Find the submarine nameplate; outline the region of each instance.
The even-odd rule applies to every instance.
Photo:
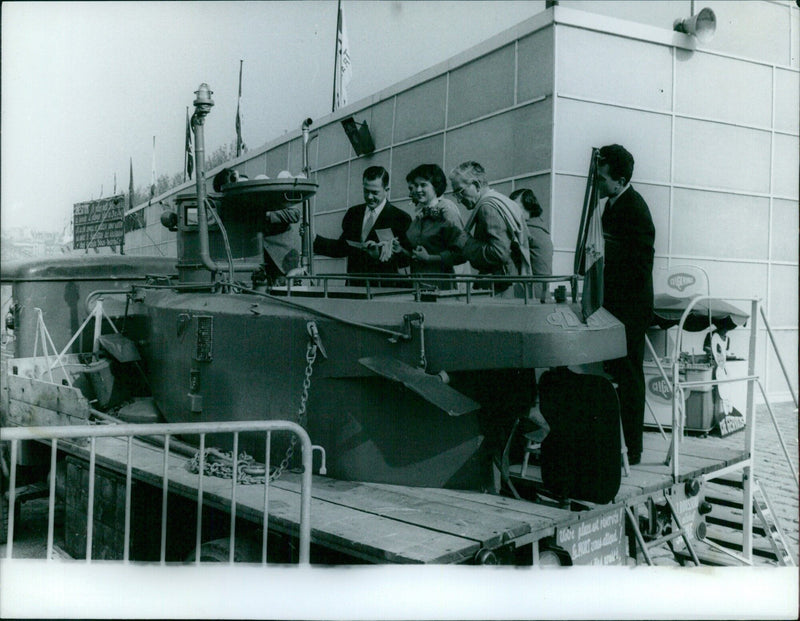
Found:
[[[208,362],[212,360],[213,330],[213,316],[209,315],[199,315],[195,317],[197,321],[195,361]]]

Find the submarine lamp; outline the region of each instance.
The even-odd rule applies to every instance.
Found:
[[[350,143],[354,150],[357,156],[369,154],[375,150],[375,145],[366,121],[360,123],[356,122],[352,116],[342,119],[341,123]]]
[[[209,109],[215,105],[211,97],[214,93],[206,83],[202,83],[195,92],[196,98],[192,104],[196,107],[204,106]]]
[[[704,8],[698,13],[688,18],[675,20],[673,26],[673,30],[679,32],[695,36],[699,43],[703,43],[708,42],[714,35],[716,28],[716,18],[712,9],[708,8]]]
[[[172,232],[177,231],[178,227],[178,219],[177,215],[174,211],[170,210],[166,210],[161,213],[160,217],[160,221],[163,226]]]

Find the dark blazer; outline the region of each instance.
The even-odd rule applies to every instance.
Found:
[[[653,307],[653,267],[655,232],[649,208],[639,193],[630,186],[610,207],[606,207],[602,217],[602,221],[605,244],[604,275],[604,307],[624,323],[627,327],[645,329],[651,319]]]
[[[345,214],[342,223],[342,235],[337,239],[316,236],[314,243],[314,253],[337,258],[347,257],[347,274],[397,274],[400,266],[398,260],[400,255],[396,254],[387,262],[382,262],[371,257],[363,250],[350,246],[347,241],[360,242],[362,225],[366,207],[365,203],[349,208]],[[391,229],[402,244],[406,245],[406,232],[411,222],[411,215],[387,202],[366,239],[379,242],[375,229]],[[363,283],[354,282],[351,284],[358,285]]]

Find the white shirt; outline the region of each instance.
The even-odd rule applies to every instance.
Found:
[[[387,202],[384,198],[379,205],[372,210],[367,206],[365,209],[364,216],[362,220],[362,231],[370,212],[374,214],[373,217],[373,227],[375,222],[376,222]]]

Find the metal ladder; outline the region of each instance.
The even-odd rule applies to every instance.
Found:
[[[635,537],[648,565],[653,566],[654,563],[649,553],[649,550],[660,547],[666,543],[671,541],[681,536],[688,550],[695,565],[699,567],[700,563],[686,528],[681,522],[673,505],[668,496],[664,493],[664,498],[669,511],[669,515],[676,525],[677,529],[671,532],[646,542],[640,530],[637,517],[633,512],[630,505],[626,505],[625,508],[628,520],[634,532]]]
[[[753,505],[764,526],[766,537],[769,541],[774,551],[779,565],[793,567],[797,565],[792,555],[774,512],[772,505],[765,491],[756,477],[753,477]]]

